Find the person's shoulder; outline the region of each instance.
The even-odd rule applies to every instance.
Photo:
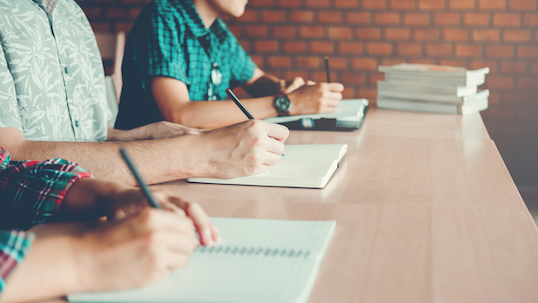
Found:
[[[153,16],[157,16],[163,19],[171,21],[180,22],[184,18],[181,18],[182,12],[177,5],[168,0],[154,0],[148,4]]]

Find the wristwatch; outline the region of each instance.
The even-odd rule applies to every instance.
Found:
[[[278,111],[278,116],[289,116],[289,110],[291,103],[287,95],[276,95],[273,104],[274,108]]]

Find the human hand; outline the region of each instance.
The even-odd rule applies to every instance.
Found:
[[[342,98],[343,85],[339,83],[313,83],[309,81],[307,84],[299,88],[287,96],[290,98],[291,105],[289,111],[291,115],[315,114],[318,113],[329,113],[334,112],[339,103]]]
[[[282,79],[280,81],[280,87],[281,85],[280,93],[282,94],[286,94],[286,95],[291,93],[300,87],[306,84],[302,77],[296,77],[291,80],[286,81]]]
[[[250,120],[227,127],[211,131],[201,135],[195,143],[200,144],[199,148],[197,148],[200,161],[205,164],[205,176],[220,178],[233,178],[248,175],[258,174],[268,169],[270,165],[274,165],[278,163],[284,150],[284,142],[287,138],[289,134],[289,130],[283,126],[259,120]]]
[[[201,245],[211,245],[215,242],[221,241],[220,233],[217,227],[212,224],[208,216],[198,203],[189,202],[171,194],[168,191],[156,189],[158,190],[152,190],[152,194],[159,204],[163,209],[183,216],[186,215],[191,219],[197,231]],[[108,197],[105,205],[107,216],[109,220],[120,220],[125,218],[134,216],[142,211],[149,206],[140,188],[124,186],[118,184],[117,188]]]
[[[91,229],[76,239],[73,249],[80,276],[81,283],[86,291],[99,291],[116,290],[137,287],[157,281],[167,276],[171,270],[185,265],[190,255],[198,245],[198,241],[195,235],[193,221],[182,212],[172,212],[146,208],[135,216],[124,219],[103,224],[96,228]]]

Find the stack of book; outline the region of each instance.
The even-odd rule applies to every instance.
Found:
[[[481,111],[487,109],[488,103],[489,90],[478,90],[478,86],[485,83],[485,75],[489,73],[489,67],[476,70],[466,70],[465,68],[422,64],[410,64],[404,63],[391,66],[380,66],[378,70],[385,73],[385,81],[378,81],[378,91],[377,106],[380,108],[400,110],[429,112],[451,114],[459,114],[463,115]]]

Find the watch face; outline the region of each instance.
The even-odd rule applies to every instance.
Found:
[[[284,97],[278,97],[275,102],[276,107],[279,109],[283,111],[288,111],[290,106],[290,101],[288,98]]]

